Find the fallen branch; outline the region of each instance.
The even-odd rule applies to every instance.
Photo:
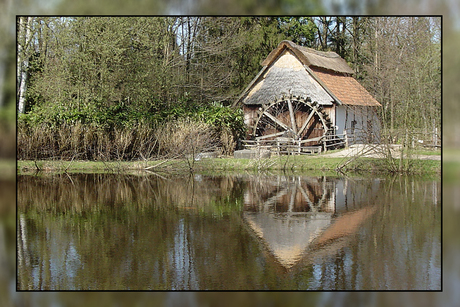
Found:
[[[170,159],[166,159],[168,160],[165,160],[155,165],[143,168],[145,169],[143,170],[150,170],[159,166],[169,161],[170,161]]]
[[[65,173],[67,173],[67,171],[72,164],[76,155],[73,155],[73,156],[70,162],[64,170]]]
[[[181,156],[179,155],[172,158],[168,159],[167,159],[156,164],[157,165],[148,166],[150,167],[145,167],[144,170],[150,170],[155,168],[165,163],[175,159]]]

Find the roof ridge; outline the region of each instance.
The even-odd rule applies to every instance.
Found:
[[[320,51],[310,47],[302,46],[299,45],[289,40],[285,40],[281,41],[284,42],[290,45],[291,45],[292,48],[295,48],[299,50],[299,51],[306,52],[320,56],[326,57],[329,58],[342,58],[336,52],[332,51]]]

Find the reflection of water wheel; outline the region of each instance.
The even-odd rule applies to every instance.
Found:
[[[257,188],[250,194],[254,195],[245,203],[245,211],[252,212],[290,213],[303,213],[332,212],[336,209],[333,207],[332,196],[333,189],[327,182],[325,177],[314,179],[315,178],[302,179],[302,180],[292,177],[283,182],[279,182],[273,186],[269,186],[267,191],[267,185]],[[259,190],[264,192],[258,192]]]
[[[278,213],[289,212],[308,212],[312,213],[321,212],[328,212],[332,210],[328,206],[328,201],[331,197],[331,194],[329,190],[326,186],[326,180],[323,178],[322,182],[318,180],[317,182],[312,181],[302,182],[297,181],[291,182],[283,189],[268,201],[273,203],[273,211]]]
[[[298,140],[302,140],[313,139],[318,141],[327,134],[332,125],[328,115],[323,111],[322,106],[315,102],[311,102],[310,98],[305,98],[294,96],[289,96],[277,99],[259,108],[258,117],[253,132],[256,140],[273,140],[280,137]],[[310,145],[314,142],[309,142]]]

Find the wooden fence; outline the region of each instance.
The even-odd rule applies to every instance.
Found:
[[[400,129],[394,129],[392,132],[388,131],[384,132],[383,137],[387,139],[390,143],[395,144],[404,144],[407,146],[414,148],[420,147],[431,148],[440,148],[442,143],[441,140],[441,135],[437,128],[430,132],[422,129],[412,129],[411,131]]]
[[[317,154],[331,149],[345,147],[352,143],[353,137],[349,135],[345,132],[344,134],[330,135],[304,140],[297,140],[290,138],[284,138],[280,137],[273,140],[260,139],[258,140],[241,140],[244,149],[265,149],[269,150],[274,154],[280,155],[283,154],[297,155],[304,154]],[[308,146],[308,143],[319,143],[322,145],[314,145]]]

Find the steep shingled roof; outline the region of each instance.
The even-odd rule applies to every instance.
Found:
[[[311,68],[314,73],[343,104],[348,105],[375,106],[381,106],[381,105],[357,80],[350,76],[334,73],[328,71],[322,70],[315,68]]]
[[[329,104],[333,101],[339,104],[366,106],[382,106],[351,76],[354,72],[342,58],[334,52],[324,52],[305,47],[299,46],[290,41],[282,41],[267,57],[262,63],[263,68],[234,103],[235,106],[240,103],[256,105],[269,102],[275,98],[288,93],[295,95],[306,95],[321,104]],[[284,66],[280,68],[273,65],[287,52],[294,56],[298,64],[291,68]],[[299,65],[304,67],[299,71]]]
[[[261,102],[269,102],[275,100],[281,96],[295,95],[296,96],[307,96],[312,100],[324,105],[332,105],[333,100],[311,76],[305,69],[297,70],[284,67],[276,67],[274,66],[261,77],[257,85],[257,87],[247,93],[243,103],[253,105],[261,104]]]
[[[345,60],[340,57],[337,53],[329,51],[327,52],[318,51],[314,49],[300,46],[290,41],[285,40],[280,43],[277,48],[272,51],[262,63],[263,66],[266,66],[273,62],[281,53],[285,48],[292,50],[296,55],[303,65],[312,66],[326,69],[341,73],[354,74],[354,72],[348,65]]]

